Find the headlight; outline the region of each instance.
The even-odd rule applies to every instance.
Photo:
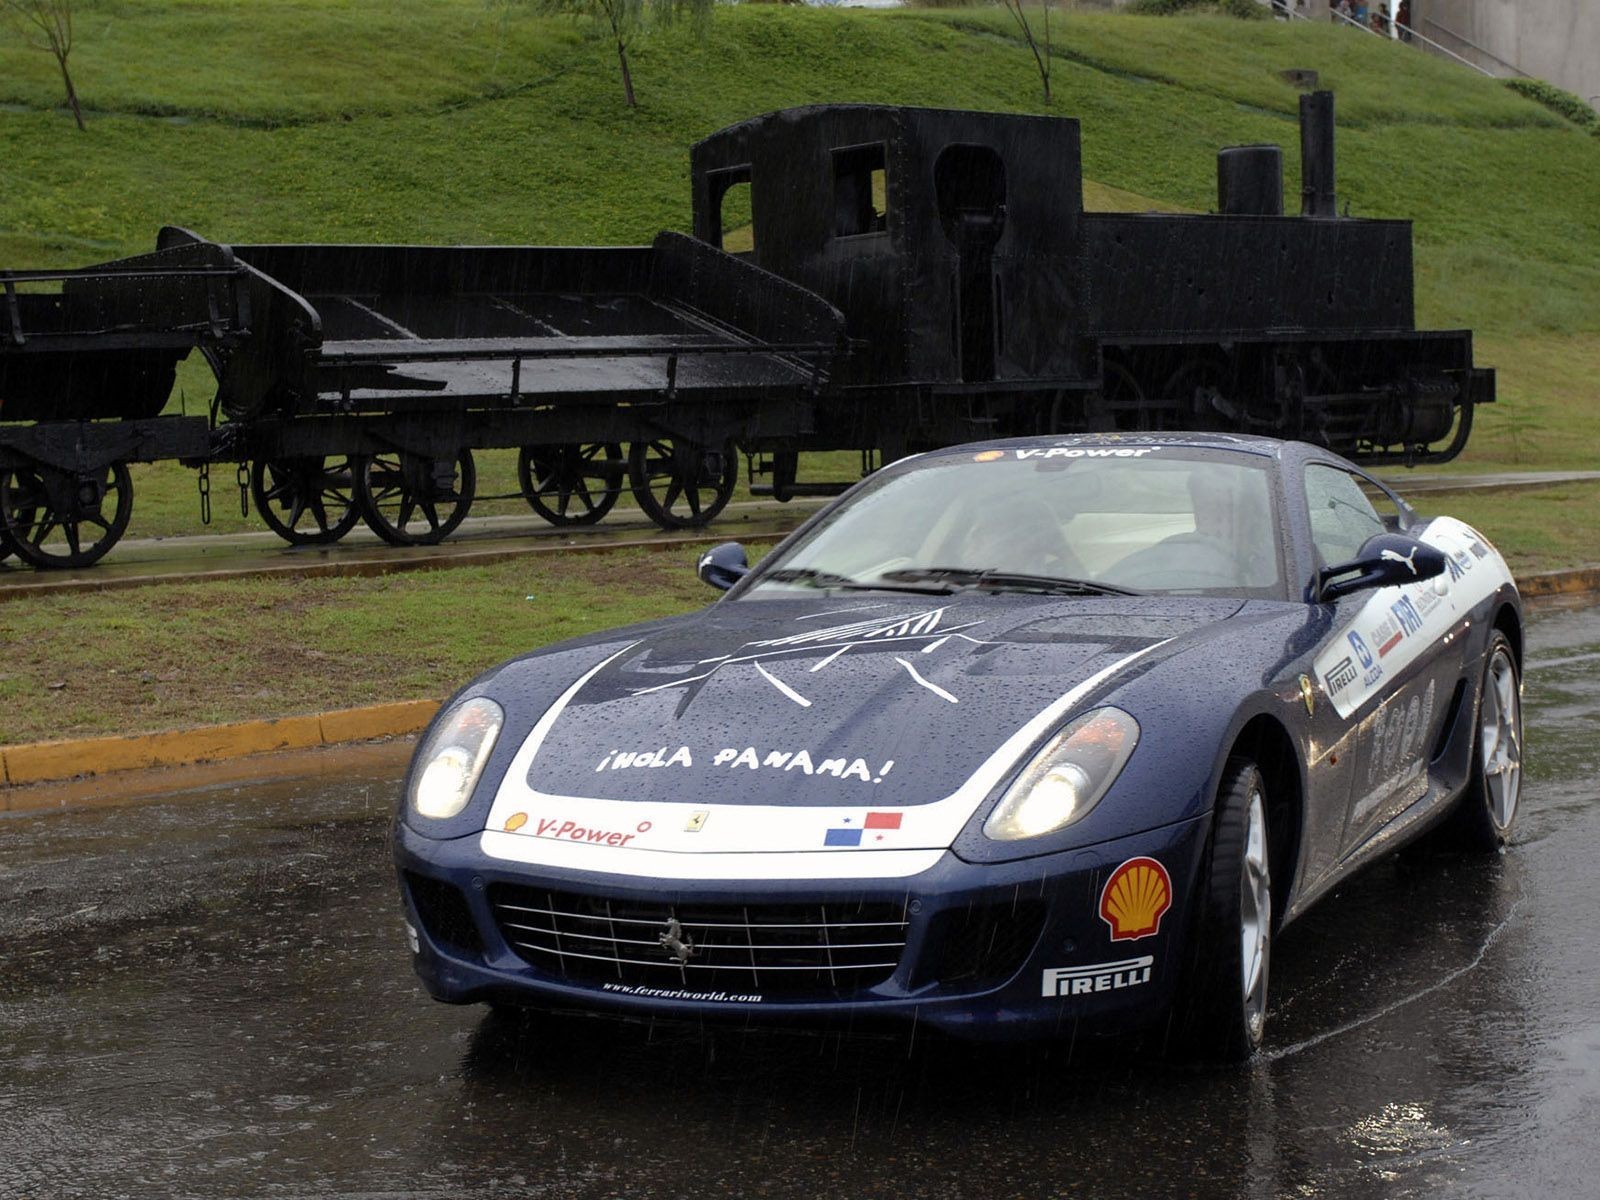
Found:
[[[1137,744],[1139,729],[1135,719],[1118,708],[1107,707],[1091,711],[1075,719],[1039,751],[996,806],[984,824],[984,833],[993,840],[1014,841],[1055,832],[1085,815],[1099,801],[1125,765]]]
[[[453,817],[465,807],[493,747],[504,720],[503,708],[490,699],[479,697],[460,704],[434,730],[418,754],[410,791],[410,806],[421,816],[437,819]]]

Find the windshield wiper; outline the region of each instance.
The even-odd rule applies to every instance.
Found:
[[[928,567],[895,570],[883,573],[885,579],[938,582],[953,587],[995,590],[1034,591],[1050,594],[1135,596],[1142,594],[1136,590],[1094,581],[1066,577],[1009,572],[993,568]]]
[[[846,576],[811,568],[780,568],[763,574],[763,582],[804,583],[822,588],[858,585],[856,581]]]
[[[905,592],[920,594],[948,595],[957,590],[955,586],[939,582],[928,583],[864,581],[813,568],[778,568],[762,575],[760,582],[799,583],[823,589],[861,590]]]

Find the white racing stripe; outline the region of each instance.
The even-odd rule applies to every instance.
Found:
[[[1347,718],[1375,695],[1388,691],[1394,678],[1426,654],[1476,606],[1513,579],[1498,551],[1471,528],[1449,517],[1432,519],[1417,539],[1444,551],[1450,568],[1435,579],[1374,590],[1349,624],[1340,630],[1314,661],[1314,673],[1341,718]]]
[[[628,646],[584,674],[541,717],[505,772],[481,837],[481,850],[491,857],[531,864],[649,877],[734,879],[899,878],[931,868],[981,805],[1030,748],[1107,680],[1167,643],[1161,641],[1120,659],[1074,686],[1015,731],[952,793],[932,803],[896,808],[867,806],[717,805],[566,796],[540,792],[527,782],[531,766],[551,728],[584,685],[604,667],[634,647]]]

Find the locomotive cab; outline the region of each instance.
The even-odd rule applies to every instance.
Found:
[[[814,106],[767,114],[720,131],[692,148],[695,236],[821,295],[841,310],[859,347],[834,378],[844,386],[928,385],[940,391],[986,391],[1013,381],[1039,385],[1082,380],[1094,371],[1088,344],[1061,334],[1084,326],[1077,251],[1082,213],[1078,122],[1070,119],[879,106]]]

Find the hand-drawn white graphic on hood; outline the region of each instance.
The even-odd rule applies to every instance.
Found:
[[[824,654],[805,671],[808,676],[818,674],[855,647],[894,645],[916,648],[918,653],[931,655],[953,638],[974,644],[988,644],[963,632],[983,622],[971,621],[953,625],[943,624],[947,605],[904,616],[858,621],[772,638],[746,642],[730,654],[700,660],[695,665],[706,670],[665,683],[633,689],[630,694],[638,696],[701,684],[723,671],[747,664],[779,693],[800,707],[810,708],[813,703],[807,682],[782,679],[768,667],[777,659]],[[909,681],[954,705],[960,697],[926,678],[908,658],[894,654],[893,658]]]

